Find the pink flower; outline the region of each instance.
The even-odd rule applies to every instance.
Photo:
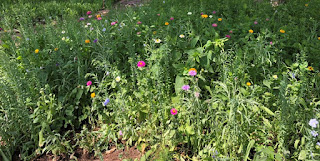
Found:
[[[274,43],[271,41],[270,44],[271,45]]]
[[[254,21],[254,24],[258,24],[258,22],[256,21]]]
[[[159,16],[160,16],[160,14],[156,14]]]
[[[231,31],[230,29],[229,33],[233,33],[232,29]]]
[[[137,64],[138,67],[145,67],[145,65],[146,65],[144,61],[139,61]]]
[[[230,35],[226,35],[227,38],[231,38],[231,36]]]
[[[170,111],[172,115],[176,115],[177,114],[177,110],[174,108],[173,107]]]
[[[123,134],[121,130],[119,132],[120,137],[121,136],[123,135]]]
[[[211,13],[216,14],[216,11],[214,11]]]
[[[182,88],[182,90],[188,91],[190,88],[190,86],[188,85],[183,85]]]
[[[217,27],[217,24],[215,23],[212,24],[213,27]]]
[[[88,81],[87,84],[87,86],[91,86],[92,85],[92,81]]]
[[[199,92],[194,92],[194,96],[197,98],[199,98],[200,94]]]
[[[112,26],[116,24],[116,22],[111,22],[111,24]]]
[[[174,20],[173,16],[172,18],[171,16],[170,20]]]
[[[137,35],[140,35],[141,33],[142,32],[137,32]]]
[[[143,22],[139,21],[138,20],[137,24],[141,24]]]
[[[103,18],[99,17],[98,16],[97,20],[101,20]]]
[[[91,11],[87,11],[87,15],[90,15],[92,12]]]
[[[92,18],[92,15],[89,15],[88,18]]]
[[[269,21],[269,18],[266,18],[266,21]]]
[[[199,14],[203,15],[205,13],[202,12]]]

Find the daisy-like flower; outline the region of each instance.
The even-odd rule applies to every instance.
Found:
[[[226,37],[230,39],[232,37],[230,35],[226,35]]]
[[[285,33],[285,30],[281,29],[280,28],[280,33]]]
[[[156,42],[154,43],[161,43],[161,41],[162,40],[158,39],[153,40]]]
[[[86,39],[88,40],[85,40],[85,42],[86,44],[90,43],[90,40]]]
[[[117,81],[115,82],[120,82],[121,79],[120,76],[117,76],[115,80]]]
[[[96,39],[92,42],[97,43],[98,41],[98,39]]]
[[[253,33],[254,32],[251,28],[249,31],[249,33]]]
[[[200,94],[199,92],[194,92],[194,96],[197,98],[199,98]]]
[[[251,86],[252,84],[249,82],[246,83],[247,86]]]
[[[190,86],[188,85],[183,85],[182,88],[182,90],[188,91],[190,88]]]
[[[192,12],[188,12],[187,15],[192,15]]]
[[[174,17],[171,17],[170,20],[174,20]]]
[[[97,20],[102,20],[102,18],[100,17],[98,17]]]
[[[89,15],[88,18],[92,18],[92,15]]]
[[[307,69],[310,71],[314,71],[314,68],[311,66],[310,65]]]
[[[63,36],[62,41],[65,41],[66,38],[64,37]]]
[[[36,49],[35,52],[36,54],[39,53],[39,49]]]
[[[316,131],[312,130],[311,133],[312,136],[317,137],[318,135],[318,133]]]
[[[204,18],[208,18],[208,15],[206,14],[202,14],[201,17]]]
[[[87,15],[90,15],[92,12],[91,11],[87,11]]]
[[[209,18],[213,18],[213,15],[209,15]]]
[[[254,21],[254,24],[258,24],[258,22],[256,21]]]
[[[54,51],[58,51],[58,48],[55,48]]]
[[[278,76],[276,75],[271,76],[275,79],[278,79]]]
[[[185,38],[185,35],[182,34],[178,36],[181,38]]]
[[[107,105],[110,101],[109,97],[108,99],[107,97],[106,99],[103,103],[104,106],[108,106]]]
[[[168,25],[170,24],[167,22],[165,22],[166,27]]]
[[[176,115],[177,114],[177,110],[174,108],[173,107],[170,111],[172,115]]]
[[[320,146],[320,142],[317,142],[316,145],[319,146]]]
[[[106,28],[103,28],[102,31],[105,32],[106,30]]]
[[[86,19],[84,17],[80,17],[79,20],[80,21],[82,21]]]
[[[216,14],[216,11],[214,11],[211,13]]]
[[[218,21],[222,21],[222,18],[218,18]]]
[[[213,27],[217,27],[218,25],[215,23],[212,24]]]
[[[87,86],[91,86],[92,85],[92,81],[88,81],[87,84]]]
[[[65,34],[65,31],[64,30],[60,33]]]
[[[270,45],[274,45],[273,44],[272,40],[270,43],[269,41]]]
[[[94,93],[95,92],[91,93],[91,98],[93,98],[97,95]]]
[[[316,128],[318,123],[319,123],[316,119],[312,119],[309,121],[309,125],[314,128]]]
[[[146,63],[143,61],[139,61],[137,64],[138,67],[145,67]]]
[[[111,26],[115,25],[117,23],[115,22],[111,22]]]
[[[189,75],[191,76],[195,76],[197,74],[197,70],[194,68],[190,68],[189,71]]]

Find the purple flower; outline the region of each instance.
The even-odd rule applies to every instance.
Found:
[[[92,42],[97,43],[98,39],[96,39]]]
[[[174,20],[173,16],[172,18],[171,16],[170,20]]]
[[[216,14],[216,11],[214,11],[211,13]]]
[[[316,145],[320,146],[320,142],[317,142]]]
[[[213,27],[217,27],[217,24],[215,23],[212,24]]]
[[[82,21],[86,19],[84,17],[79,17],[81,18],[78,20]]]
[[[110,101],[110,99],[108,98],[104,101],[103,105],[104,103],[104,106],[108,106],[107,105]]]
[[[230,35],[226,35],[227,38],[231,38],[231,36]]]
[[[183,85],[182,88],[182,90],[188,91],[190,88],[190,86],[188,85]]]
[[[121,136],[123,135],[123,134],[121,130],[119,132],[120,137]]]
[[[59,66],[61,64],[57,63],[56,62],[56,66]]]
[[[258,22],[256,21],[254,21],[254,24],[258,24]]]
[[[106,30],[106,28],[103,28],[102,31],[105,32]]]
[[[318,133],[316,131],[312,130],[311,133],[312,136],[317,137],[318,135]]]
[[[316,119],[312,119],[309,121],[309,125],[314,128],[316,128],[318,123],[319,123]]]

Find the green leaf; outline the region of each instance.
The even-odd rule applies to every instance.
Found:
[[[298,158],[300,160],[305,160],[307,156],[306,154],[306,150],[301,150]]]
[[[192,135],[196,134],[195,133],[194,129],[193,128],[193,127],[187,124],[185,128],[187,133],[187,134]]]
[[[178,93],[183,89],[181,89],[184,84],[184,77],[177,76],[175,82],[175,92]]]
[[[269,88],[270,89],[271,89],[271,85],[270,87],[271,83],[271,82],[267,80],[263,80],[263,84]]]
[[[191,46],[193,49],[196,45],[196,44],[199,40],[200,36],[197,36],[191,40]]]
[[[273,116],[274,116],[274,113],[268,108],[264,106],[260,106],[260,108],[269,114]]]
[[[244,160],[245,161],[247,161],[250,151],[253,146],[255,142],[255,140],[251,140],[248,145],[246,150],[246,154]]]
[[[299,139],[295,141],[294,145],[295,149],[298,149],[298,145],[300,141]]]

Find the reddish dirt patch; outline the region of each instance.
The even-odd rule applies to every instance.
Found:
[[[111,148],[111,150],[109,150],[103,153],[103,161],[120,161],[124,159],[136,159],[136,157],[139,161],[142,155],[136,147],[130,147],[132,148],[126,147],[128,148],[122,149]],[[91,154],[90,154],[86,151],[81,149],[77,149],[74,154],[70,156],[62,155],[54,157],[52,154],[42,155],[32,160],[35,161],[70,161],[68,160],[75,158],[71,156],[75,156],[76,157],[78,161],[100,161],[99,157],[95,157]]]

